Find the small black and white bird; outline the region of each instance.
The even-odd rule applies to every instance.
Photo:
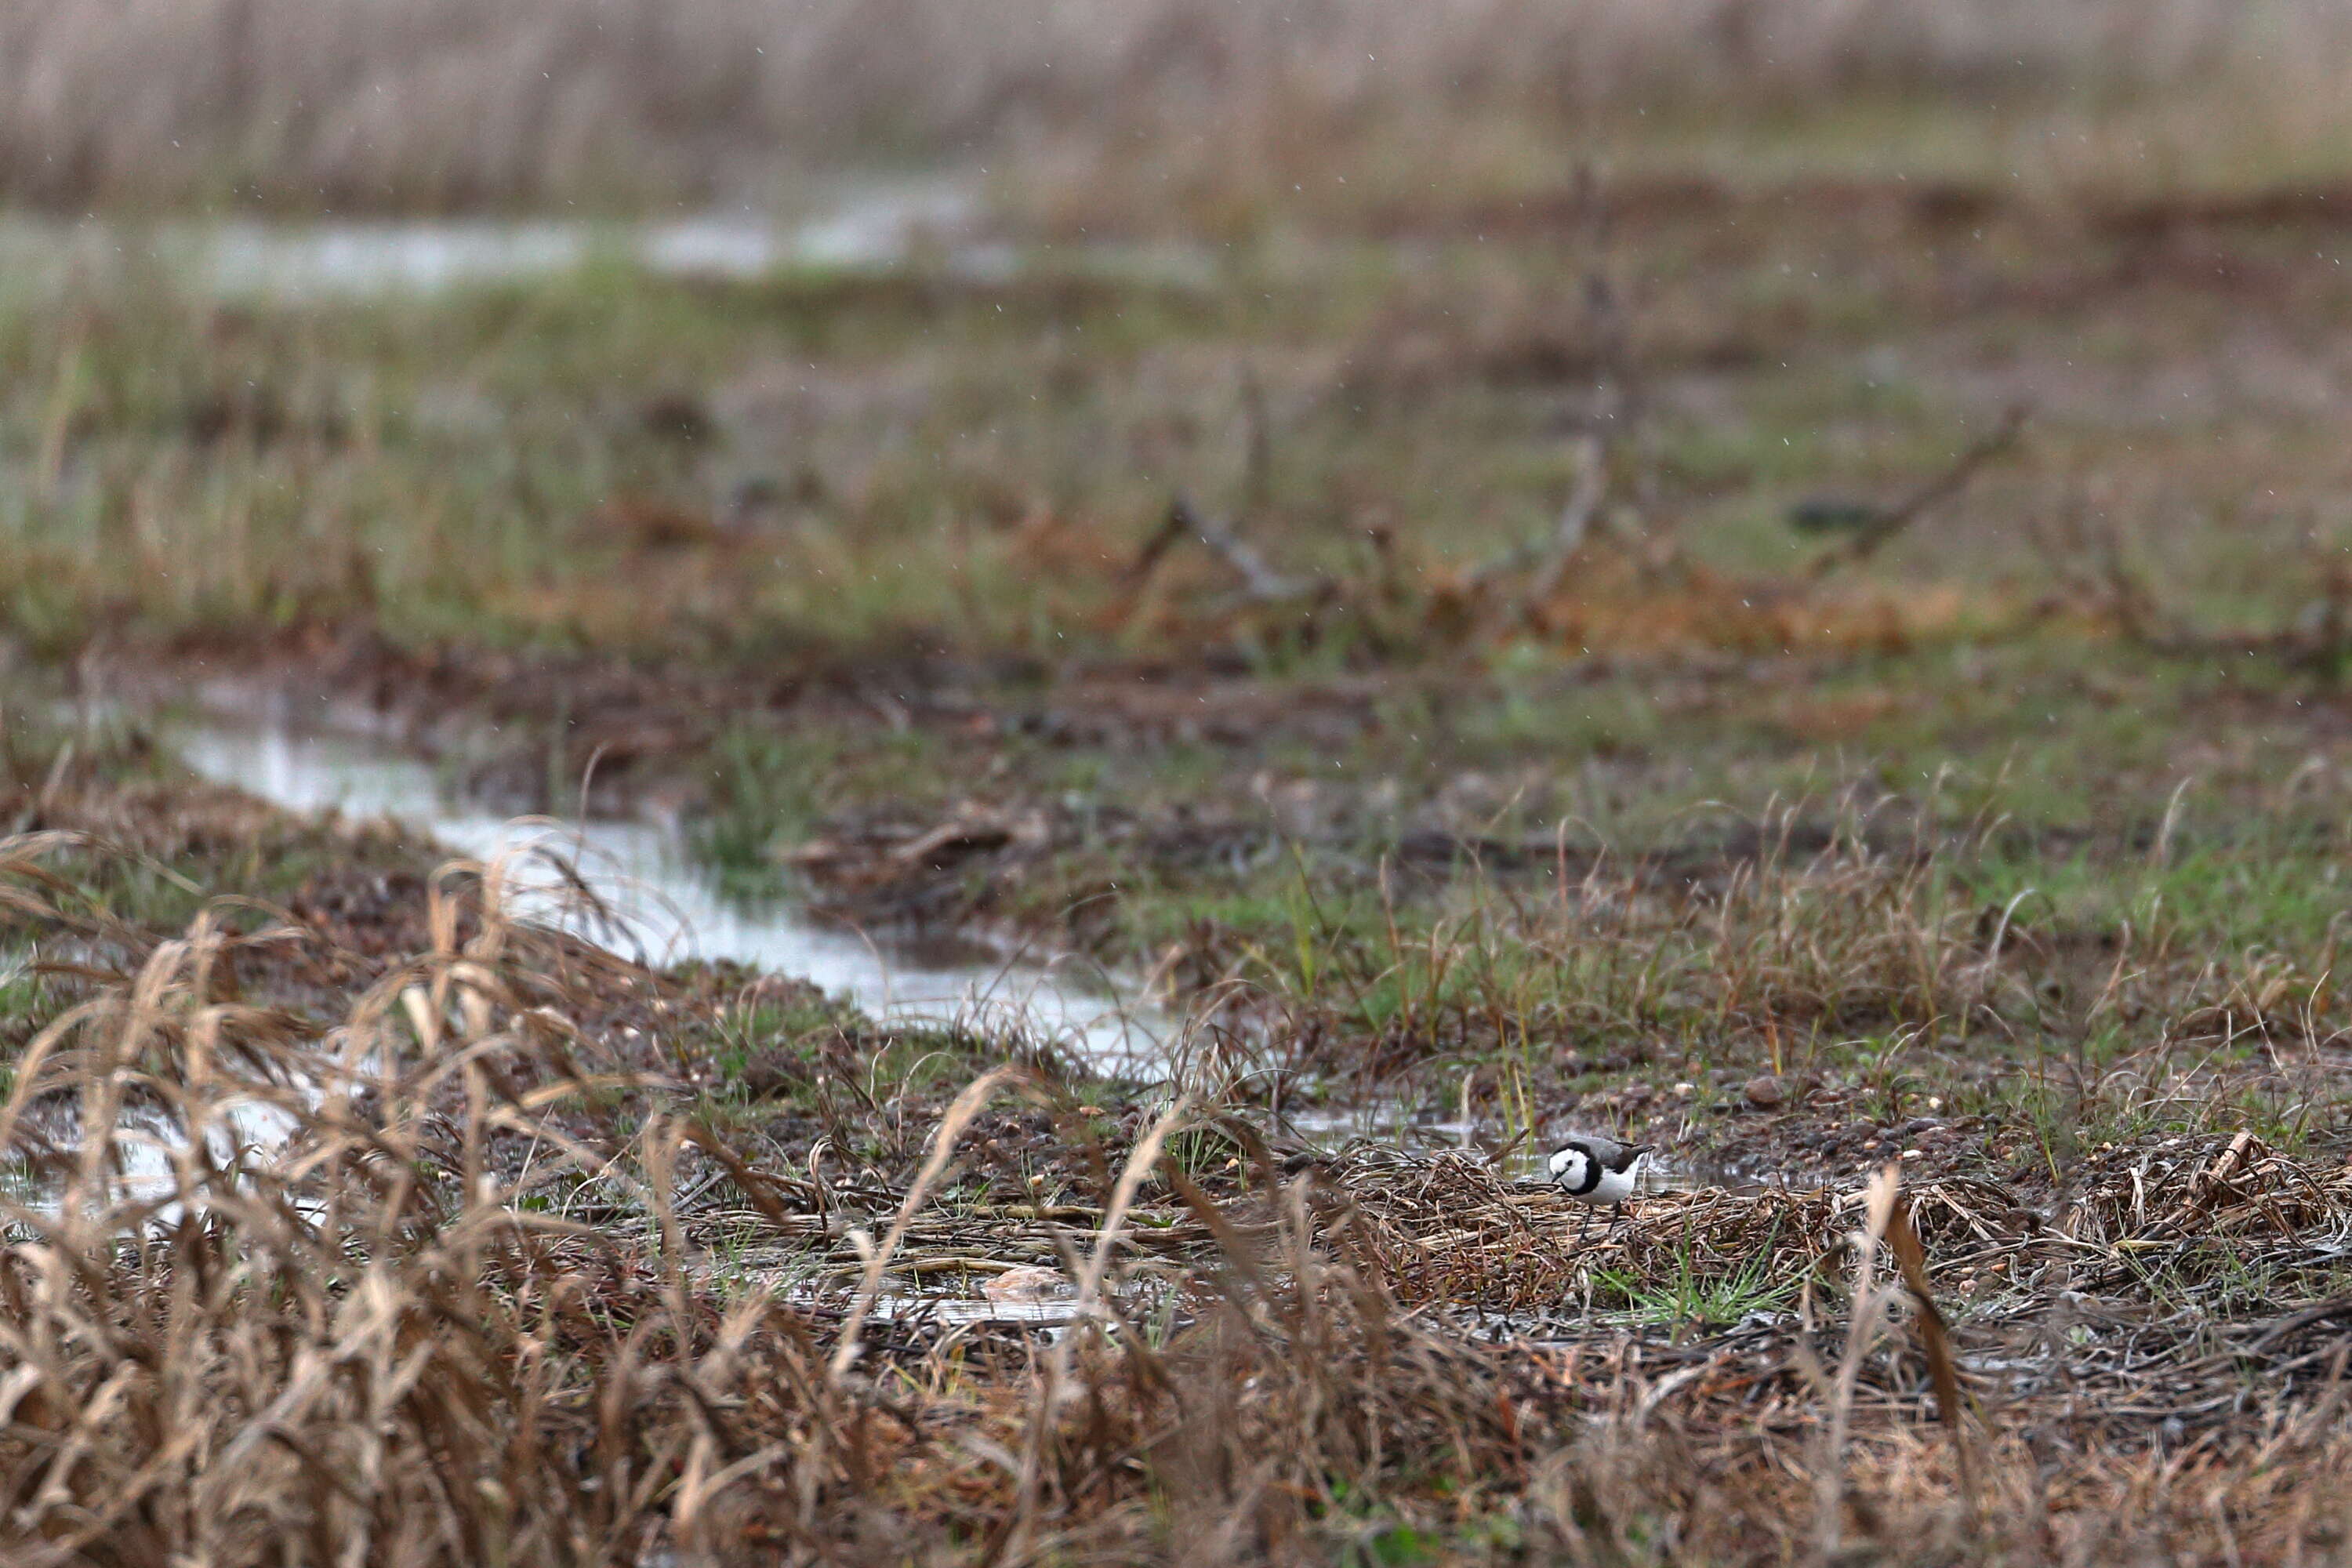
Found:
[[[1613,1205],[1621,1217],[1624,1202],[1633,1195],[1638,1184],[1638,1165],[1653,1150],[1652,1144],[1627,1144],[1600,1136],[1581,1135],[1566,1140],[1549,1157],[1547,1167],[1550,1176],[1567,1194],[1592,1207]]]

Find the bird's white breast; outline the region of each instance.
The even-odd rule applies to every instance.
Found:
[[[1620,1203],[1629,1199],[1636,1189],[1640,1159],[1622,1172],[1603,1171],[1599,1183],[1592,1192],[1586,1195],[1586,1201],[1597,1205]]]

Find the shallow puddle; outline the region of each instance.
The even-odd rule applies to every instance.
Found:
[[[923,1321],[949,1328],[994,1324],[1049,1326],[1066,1325],[1095,1314],[1074,1299],[1034,1301],[997,1301],[976,1296],[918,1295],[882,1295],[876,1298],[869,1314],[873,1321]]]
[[[941,1024],[1050,1040],[1105,1071],[1149,1074],[1175,1038],[1174,1022],[1158,1010],[1120,999],[1110,978],[1076,957],[1043,963],[988,954],[948,963],[819,920],[789,901],[754,908],[724,897],[672,826],[645,821],[506,819],[453,799],[435,769],[381,737],[299,727],[264,717],[205,718],[167,728],[166,739],[192,771],[293,811],[391,818],[461,855],[501,866],[509,898],[519,913],[657,964],[694,958],[737,961],[773,974],[809,981],[882,1020]],[[604,916],[584,911],[569,879],[575,867]]]
[[[978,189],[960,177],[937,177],[848,183],[829,193],[796,222],[746,210],[650,224],[619,225],[562,220],[267,221],[250,219],[133,225],[94,219],[68,222],[16,216],[0,222],[0,261],[16,280],[55,283],[97,269],[156,269],[198,292],[284,300],[371,297],[556,277],[600,262],[616,262],[663,276],[720,280],[751,279],[791,268],[875,269],[902,266],[920,256],[935,256],[949,272],[984,280],[1010,270],[1011,254],[980,236]]]
[[[92,278],[163,281],[196,295],[285,302],[370,300],[557,279],[596,266],[616,266],[691,281],[743,282],[799,271],[882,272],[911,268],[975,286],[1002,284],[1034,270],[1071,270],[1118,280],[1198,288],[1213,281],[1218,263],[1213,250],[1189,244],[1014,245],[990,234],[978,182],[950,174],[844,182],[821,194],[796,217],[743,208],[651,224],[557,219],[263,220],[246,218],[140,224],[92,217],[68,221],[26,215],[0,216],[0,281],[44,293],[86,285]]]

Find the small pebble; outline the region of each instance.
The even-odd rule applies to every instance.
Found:
[[[1756,1077],[1748,1081],[1743,1091],[1748,1102],[1760,1109],[1769,1109],[1781,1104],[1787,1095],[1780,1079],[1769,1074]]]

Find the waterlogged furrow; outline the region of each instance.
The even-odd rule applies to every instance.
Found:
[[[500,886],[513,913],[659,964],[696,958],[740,962],[767,973],[806,980],[883,1021],[952,1025],[988,1034],[1026,1034],[1068,1049],[1098,1069],[1129,1074],[1154,1072],[1175,1035],[1172,1019],[1118,995],[1073,961],[1039,963],[1003,958],[937,967],[904,960],[863,933],[819,923],[790,903],[753,910],[724,897],[668,826],[637,821],[506,819],[470,810],[447,797],[431,768],[379,739],[316,731],[259,719],[195,722],[173,733],[173,743],[193,771],[296,812],[338,809],[360,816],[390,816],[462,854],[501,868]]]

